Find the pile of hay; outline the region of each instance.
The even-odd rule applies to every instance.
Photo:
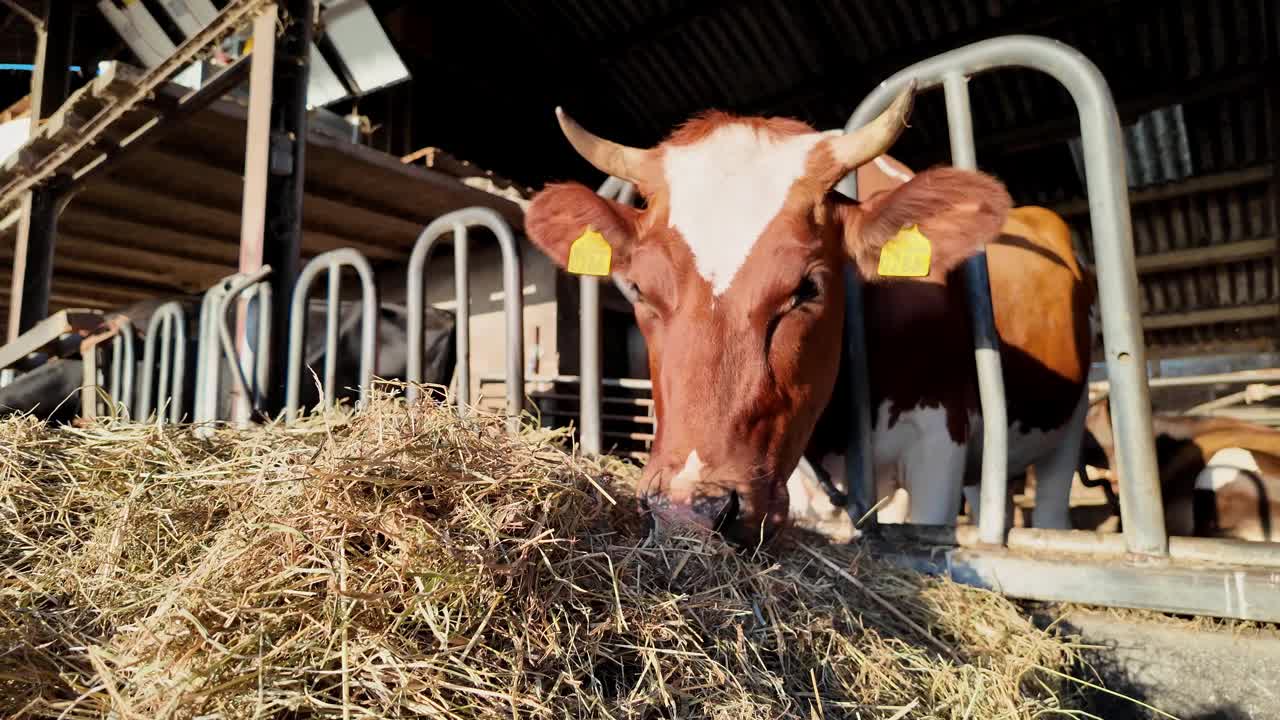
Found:
[[[712,543],[688,540],[651,548],[620,485],[602,467],[569,457],[549,434],[510,438],[494,418],[459,420],[447,409],[380,396],[362,413],[313,419],[299,427],[223,431],[206,443],[186,430],[129,424],[52,429],[26,417],[0,421],[0,716],[88,718],[502,717],[753,718],[794,717],[1030,718],[1063,706],[1065,671],[1074,658],[1066,643],[1037,630],[1000,596],[881,567],[850,549],[792,547],[749,558]]]

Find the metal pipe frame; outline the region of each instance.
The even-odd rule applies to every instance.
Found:
[[[602,380],[600,306],[599,290],[600,278],[583,275],[579,277],[580,337],[580,365],[581,369],[579,435],[581,449],[585,454],[598,455],[602,452]],[[635,184],[610,175],[602,184],[596,193],[600,196],[627,205],[632,204],[635,196]],[[613,274],[610,278],[630,303],[635,301],[630,290],[619,275]]]
[[[262,266],[256,272],[238,276],[217,303],[215,314],[219,339],[223,357],[232,368],[232,376],[238,386],[233,392],[233,421],[240,427],[247,427],[253,413],[261,407],[267,364],[270,353],[271,287],[263,282],[272,272],[271,266]],[[246,376],[242,353],[238,351],[229,323],[229,310],[238,309],[239,303],[233,304],[244,292],[252,288],[258,300],[258,342],[251,355],[254,369],[252,385]]]
[[[106,329],[83,340],[80,345],[82,361],[81,416],[87,419],[97,417],[99,400],[102,389],[99,378],[98,351],[101,344],[111,341],[111,373],[106,390],[106,396],[111,405],[113,418],[124,407],[127,417],[128,407],[132,402],[135,355],[134,335],[136,330],[130,320],[123,316],[115,316],[106,323]]]
[[[451,212],[441,216],[428,225],[419,236],[410,258],[407,278],[408,310],[408,400],[415,401],[418,396],[417,384],[422,382],[422,340],[425,306],[425,265],[438,241],[447,234],[451,234],[454,248],[455,301],[457,308],[457,405],[460,414],[466,414],[470,405],[470,357],[468,227],[483,227],[493,233],[501,249],[503,266],[503,294],[506,340],[506,409],[508,430],[517,432],[524,407],[524,340],[522,274],[517,244],[509,224],[494,210],[482,207],[472,207]]]
[[[185,309],[180,302],[174,301],[161,305],[153,314],[149,322],[144,342],[143,363],[141,369],[139,412],[140,419],[148,419],[154,411],[157,424],[182,422],[184,408],[185,373],[187,354],[187,321]],[[160,348],[159,383],[155,386],[153,375],[155,371],[157,344]]]
[[[229,303],[230,290],[244,277],[238,273],[224,278],[206,292],[202,301],[198,335],[195,399],[192,421],[201,425],[222,420],[218,415],[221,363],[225,356],[221,346],[220,327],[224,315],[224,301]],[[241,289],[247,300],[257,299],[258,327],[258,347],[263,347],[269,340],[271,328],[271,296],[269,286],[260,282]],[[257,378],[265,377],[269,355],[259,351],[254,356],[254,371]],[[260,379],[257,387],[263,387]]]
[[[968,76],[1001,68],[1022,67],[1041,71],[1057,79],[1071,94],[1079,113],[1101,306],[1109,310],[1102,313],[1105,354],[1112,389],[1111,404],[1118,444],[1118,462],[1129,481],[1121,487],[1125,539],[1131,553],[1166,556],[1168,548],[1153,437],[1142,328],[1140,324],[1137,281],[1121,131],[1114,101],[1099,69],[1080,52],[1053,39],[1014,34],[975,43],[910,66],[881,83],[856,109],[846,126],[846,132],[861,127],[874,118],[911,79],[923,90],[949,84],[948,109],[953,157],[965,163],[974,161],[971,124],[967,109],[967,90],[960,85]],[[981,343],[976,348],[984,421],[984,446],[993,433],[1003,438],[1008,426],[992,427],[1000,414],[987,404],[1002,395],[1001,378]],[[986,506],[998,484],[996,469],[1008,461],[983,452],[983,538],[996,536]],[[989,324],[990,292],[978,280],[976,269],[967,273],[970,296],[982,298],[978,305],[971,304],[976,335]],[[873,478],[851,461],[851,484],[859,507],[874,497]],[[860,427],[851,439],[850,457],[870,455],[870,426]],[[856,400],[865,405],[867,380],[864,367],[851,360]],[[850,350],[857,356],[866,351],[865,335],[849,338]],[[838,189],[856,198],[856,174],[848,175]],[[848,314],[860,316],[863,310],[856,292],[849,294]],[[857,415],[870,414],[870,407],[857,407]],[[1003,521],[1003,496],[998,514]]]
[[[373,269],[366,257],[358,251],[351,248],[341,248],[320,254],[305,265],[297,279],[291,302],[285,412],[287,421],[294,422],[297,418],[306,327],[306,305],[311,286],[316,276],[324,269],[329,272],[329,288],[332,293],[340,288],[333,276],[344,266],[352,267],[358,273],[362,290],[362,326],[358,407],[363,407],[367,401],[372,383],[377,351],[377,323],[378,301]],[[326,373],[327,377],[337,351],[336,317],[340,307],[340,297],[331,293],[327,298]],[[334,396],[336,379],[326,377],[323,393],[327,406]],[[410,350],[409,358],[415,354]]]

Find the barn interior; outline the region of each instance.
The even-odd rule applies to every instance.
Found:
[[[336,248],[355,248],[371,261],[384,292],[404,293],[406,263],[424,227],[455,209],[488,207],[520,233],[523,206],[543,183],[569,179],[598,188],[605,179],[566,144],[551,110],[560,104],[593,132],[628,145],[652,146],[683,121],[705,110],[795,117],[823,130],[843,127],[860,101],[896,70],[990,37],[1029,34],[1053,38],[1083,53],[1106,77],[1122,123],[1141,319],[1155,411],[1198,412],[1280,426],[1280,334],[1280,4],[1271,0],[1077,0],[885,0],[873,3],[838,0],[657,0],[605,3],[584,0],[433,2],[410,0],[320,0],[304,137],[271,137],[305,146],[299,243],[301,261]],[[68,153],[81,128],[139,87],[139,78],[156,65],[111,24],[110,13],[145,9],[176,52],[191,35],[158,0],[51,0],[71,42],[58,49],[71,70],[61,88],[42,87],[35,58],[48,55],[35,28],[49,19],[43,0],[0,0],[0,191],[54,181],[71,190],[52,237],[52,279],[43,313],[83,308],[106,313],[141,302],[199,295],[244,266],[245,216],[272,214],[250,165],[287,177],[293,168],[245,142],[253,124],[247,26],[221,39],[220,55],[206,55],[130,109],[91,147]],[[977,75],[970,84],[978,167],[1004,181],[1017,203],[1047,206],[1068,220],[1081,261],[1095,263],[1079,123],[1071,97],[1053,79],[1029,69]],[[580,423],[584,364],[579,348],[579,286],[521,240],[525,389],[546,424]],[[655,420],[644,347],[625,297],[601,283],[604,448],[643,458],[654,438]],[[479,230],[472,244],[471,383],[479,402],[501,407],[505,391],[501,262],[491,236]],[[924,93],[893,155],[917,171],[951,161],[942,94]],[[0,206],[0,319],[10,340],[31,326],[17,311],[25,277],[11,270],[27,210],[17,201]],[[428,303],[455,313],[452,249],[443,246],[428,264]],[[341,24],[354,13],[374,20],[373,45],[352,48]],[[56,96],[36,139],[28,140],[33,96]],[[1098,337],[1091,389],[1101,398],[1109,389]],[[1218,612],[1221,598],[1197,584],[1186,600]],[[1076,497],[1081,505],[1111,512],[1101,489]],[[219,12],[252,4],[243,0],[198,0]],[[1249,588],[1274,589],[1275,574],[1246,578]],[[59,171],[41,176],[38,170],[60,153],[68,155]]]
[[[561,104],[595,132],[628,144],[650,146],[691,115],[707,109],[796,117],[820,128],[840,128],[856,105],[882,78],[911,63],[984,38],[1023,32],[1049,36],[1078,49],[1102,68],[1124,124],[1144,328],[1153,375],[1220,373],[1275,365],[1278,297],[1276,259],[1280,92],[1273,80],[1280,52],[1280,8],[1268,0],[1049,3],[1036,0],[977,0],[871,4],[828,1],[657,2],[602,4],[568,0],[534,4],[518,2],[426,3],[379,0],[370,3],[408,76],[381,89],[345,97],[313,112],[313,161],[308,168],[304,253],[354,244],[379,262],[402,262],[419,228],[446,209],[477,203],[492,204],[518,223],[519,210],[508,199],[461,186],[446,172],[413,172],[396,161],[426,148],[441,148],[453,164],[495,178],[516,198],[550,180],[577,179],[596,186],[603,179],[562,141],[550,109]],[[156,145],[94,175],[65,212],[56,253],[51,309],[82,306],[108,309],[165,293],[198,291],[233,269],[243,162],[243,87],[216,106],[168,125]],[[976,77],[971,84],[978,165],[1006,182],[1018,203],[1050,206],[1071,222],[1085,263],[1093,261],[1077,123],[1068,93],[1042,73],[1015,70]],[[39,15],[40,1],[14,0],[0,7],[0,63],[0,106],[21,117],[30,86],[37,39],[22,10]],[[90,82],[99,62],[142,63],[91,2],[68,2],[74,17],[70,90]],[[917,170],[948,161],[949,149],[941,93],[922,95],[911,127],[895,148],[895,155]],[[607,308],[605,326],[627,351],[605,352],[605,377],[643,377],[648,369],[628,333],[626,306]],[[1208,385],[1158,391],[1157,405],[1181,409],[1241,387]],[[576,371],[571,328],[562,323],[561,373]],[[365,118],[359,144],[343,142],[350,126],[334,120],[354,113]],[[17,221],[10,207],[1,226],[8,259]],[[155,3],[145,0],[172,40],[183,36]],[[316,128],[334,128],[327,143]]]

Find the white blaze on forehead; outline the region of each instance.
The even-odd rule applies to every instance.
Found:
[[[810,150],[827,135],[819,132],[774,138],[745,124],[729,124],[715,130],[703,140],[690,145],[666,147],[664,157],[665,178],[670,195],[670,224],[682,235],[694,258],[697,272],[709,282],[715,295],[725,293],[766,227],[780,212],[794,182],[803,176]]]
[[[695,448],[687,458],[683,468],[673,477],[671,482],[673,485],[687,482],[696,482],[700,477],[701,471],[704,466]]]

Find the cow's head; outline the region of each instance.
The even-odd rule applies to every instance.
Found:
[[[831,190],[842,177],[888,150],[904,127],[913,97],[909,88],[874,122],[850,134],[819,133],[799,121],[707,114],[690,121],[653,150],[626,147],[591,134],[557,109],[562,130],[576,150],[600,171],[634,182],[647,204],[643,211],[611,201],[578,184],[549,185],[535,198],[526,215],[527,236],[553,260],[564,267],[573,242],[589,228],[602,233],[612,248],[612,271],[636,292],[635,315],[647,343],[657,419],[657,434],[640,488],[642,499],[659,523],[682,522],[718,529],[739,542],[754,543],[780,527],[788,514],[787,482],[833,389],[841,353],[845,263],[851,259],[863,278],[876,282],[880,249],[902,229],[916,224],[933,245],[929,279],[936,281],[998,233],[1011,202],[1002,185],[984,175],[950,169],[927,170],[900,187],[857,204]]]

